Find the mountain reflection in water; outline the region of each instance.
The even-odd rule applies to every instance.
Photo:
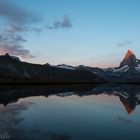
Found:
[[[140,110],[139,106],[136,110],[136,106],[140,104],[140,86],[136,85],[70,85],[49,85],[45,86],[40,86],[0,86],[0,136],[5,134],[5,133],[9,135],[9,139],[14,140],[27,139],[40,140],[44,139],[53,140],[85,140],[89,138],[97,140],[101,139],[105,140],[118,139],[122,140],[126,138],[129,139],[136,138],[140,135],[138,130],[140,129],[140,120],[137,118],[140,114]],[[133,132],[133,134],[129,132]]]

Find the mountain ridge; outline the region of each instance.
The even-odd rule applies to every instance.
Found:
[[[19,57],[11,56],[9,54],[3,55],[0,56],[0,83],[4,83],[4,81],[8,82],[9,83],[16,83],[21,81],[26,83],[140,83],[140,60],[136,58],[135,53],[130,50],[128,50],[124,58],[118,67],[114,68],[101,69],[101,68],[96,67],[92,67],[81,65],[75,67],[68,65],[64,64],[58,65],[51,65],[48,63],[43,65],[39,64],[33,64],[25,62],[20,61]]]
[[[47,65],[33,64],[25,62],[20,61],[15,57],[12,56],[12,58],[9,54],[5,54],[7,55],[0,56],[0,84],[9,84],[13,83],[17,84],[24,83],[29,84],[31,83],[35,84],[54,83],[106,83],[107,81],[101,77],[100,77],[96,75],[91,72],[84,70],[77,70],[67,69],[56,66]]]

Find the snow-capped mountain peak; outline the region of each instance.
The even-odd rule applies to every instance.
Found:
[[[137,67],[138,65],[139,63],[140,65],[140,60],[137,59],[133,51],[129,50],[128,50],[123,60],[120,64],[120,67],[125,67],[123,66],[127,65],[132,68],[133,67]]]
[[[130,50],[128,50],[124,58],[126,60],[130,59],[131,57],[135,56],[134,52]]]

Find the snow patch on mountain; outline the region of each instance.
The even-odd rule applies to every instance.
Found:
[[[129,98],[129,94],[126,92],[120,92],[114,91],[113,94],[119,96],[117,95],[124,97],[122,98],[128,99]]]
[[[140,95],[136,95],[135,97],[139,100],[140,100]]]
[[[21,62],[19,58],[14,56],[10,56],[11,58],[19,62]]]
[[[64,64],[60,64],[62,65],[57,65],[57,68],[67,69],[71,70],[75,70],[76,68],[72,66]]]
[[[137,67],[135,67],[136,72],[137,71],[140,72],[140,65],[139,63]]]
[[[129,67],[130,66],[126,65],[120,68],[113,69],[114,72],[125,72],[129,70]]]

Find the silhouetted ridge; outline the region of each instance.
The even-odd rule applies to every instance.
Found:
[[[130,50],[128,50],[122,62],[121,62],[119,67],[102,69],[101,68],[85,66],[84,65],[76,66],[72,66],[65,64],[58,65],[44,64],[45,65],[27,63],[25,62],[21,62],[19,58],[14,56],[11,56],[8,54],[1,56],[0,57],[0,83],[127,83],[136,84],[134,83],[140,84],[140,60],[136,58],[135,54]]]
[[[7,52],[5,55],[6,57],[10,57],[10,56]]]
[[[107,82],[104,78],[100,77],[93,73],[85,70],[72,69],[72,67],[67,65],[65,65],[53,66],[49,64],[46,65],[34,64],[23,62],[21,62],[19,58],[14,56],[10,56],[9,54],[5,54],[0,56],[0,83],[37,83],[35,84],[42,83],[40,84],[45,83],[105,83]]]

